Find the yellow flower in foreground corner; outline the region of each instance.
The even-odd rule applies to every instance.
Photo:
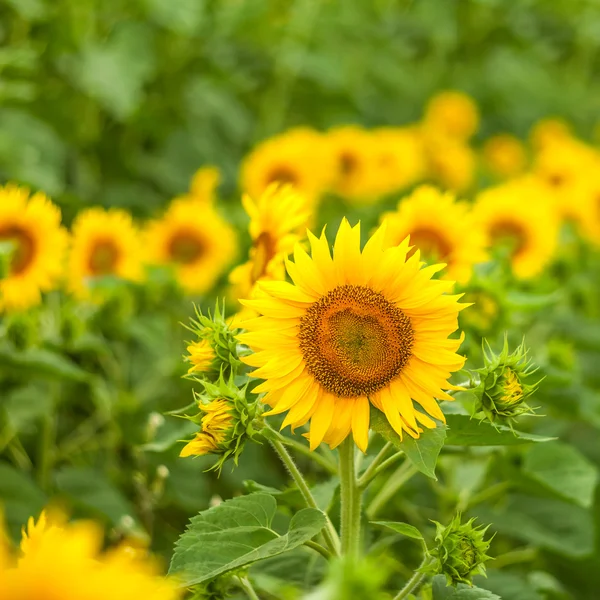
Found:
[[[43,512],[36,524],[32,518],[24,530],[19,558],[5,554],[5,563],[0,565],[0,600],[37,600],[44,598],[67,600],[133,600],[141,597],[147,600],[177,600],[182,594],[172,580],[161,577],[153,560],[126,546],[122,546],[102,552],[103,537],[101,527],[90,521],[83,521],[70,524],[61,516],[47,518]]]
[[[497,247],[503,245],[507,246],[510,252],[512,267],[516,276],[525,279],[538,275],[554,255],[558,239],[560,221],[554,203],[549,201],[546,187],[529,177],[523,177],[484,191],[479,195],[473,209],[475,226],[481,228],[486,236],[488,245]]]
[[[255,201],[248,195],[243,196],[242,203],[250,219],[249,230],[252,241],[249,260],[232,271],[229,279],[236,287],[236,299],[249,297],[256,282],[265,279],[285,279],[284,259],[292,252],[296,243],[304,238],[307,225],[311,212],[307,200],[291,187],[273,184]]]
[[[192,197],[176,199],[172,202],[163,217],[149,224],[146,233],[146,239],[150,263],[174,265],[177,278],[182,288],[191,293],[202,293],[210,289],[233,258],[236,251],[236,238],[232,227],[209,205]]]
[[[100,208],[89,208],[79,213],[72,226],[72,242],[69,260],[68,278],[70,291],[82,298],[89,294],[88,286],[95,279],[107,276],[111,276],[134,281],[141,279],[143,274],[140,235],[128,212],[118,209],[105,210]]]
[[[465,140],[469,138],[477,131],[479,124],[479,112],[476,104],[471,97],[462,92],[450,90],[437,93],[428,103],[423,121],[426,128],[432,130],[438,134]]]
[[[497,134],[487,140],[483,147],[482,151],[483,159],[488,170],[497,177],[502,178],[506,178],[513,177],[520,174],[525,170],[527,163],[527,157],[524,145],[518,138],[509,134]]]
[[[310,420],[309,446],[314,449],[323,441],[335,448],[352,432],[356,443],[363,451],[367,449],[371,404],[383,412],[397,433],[418,437],[423,427],[434,428],[436,423],[429,415],[443,421],[444,416],[435,399],[452,399],[444,390],[453,388],[447,381],[452,372],[462,368],[465,359],[456,353],[462,339],[447,339],[458,327],[458,312],[467,305],[458,303],[459,296],[447,294],[453,283],[430,279],[441,267],[436,265],[421,269],[419,252],[408,258],[409,240],[389,249],[384,245],[385,229],[381,226],[360,252],[360,225],[352,228],[344,218],[336,236],[333,259],[324,233],[319,239],[310,234],[312,258],[298,245],[294,251],[294,262],[287,262],[287,270],[294,283],[280,282],[261,282],[263,296],[243,302],[263,315],[243,323],[248,332],[237,337],[256,352],[241,360],[256,368],[252,375],[265,380],[253,392],[266,392],[263,401],[273,407],[269,414],[288,412],[283,425],[300,426]],[[424,412],[417,410],[414,401]]]
[[[439,261],[447,263],[448,267],[444,277],[464,283],[470,279],[474,264],[485,261],[486,255],[484,250],[486,239],[482,232],[473,225],[469,206],[464,202],[457,202],[452,193],[444,193],[431,186],[421,186],[414,191],[411,196],[400,201],[396,212],[383,214],[387,227],[386,238],[390,244],[400,244],[409,234],[411,244],[415,249],[419,249],[426,260],[430,262]]]
[[[61,227],[61,212],[43,193],[38,192],[30,197],[28,189],[9,184],[0,188],[0,242],[14,244],[12,255],[6,276],[0,275],[0,310],[19,310],[38,304],[41,300],[41,292],[48,291],[56,287],[63,271],[63,260],[68,241],[68,235],[65,229]]]

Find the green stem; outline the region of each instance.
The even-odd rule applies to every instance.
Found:
[[[377,515],[381,509],[396,493],[411,477],[415,475],[418,471],[410,461],[406,460],[388,480],[371,502],[366,512],[369,519],[373,520]]]
[[[380,451],[375,457],[363,474],[358,480],[358,484],[359,488],[364,489],[372,479],[373,479],[380,464],[382,464],[384,460],[386,455],[393,446],[390,442],[387,442]]]
[[[328,550],[316,542],[312,541],[313,540],[309,540],[305,542],[304,541],[304,545],[314,550],[323,556],[327,560],[331,559],[332,555]]]
[[[43,417],[42,430],[39,442],[38,457],[38,482],[42,490],[48,492],[50,485],[51,474],[54,458],[54,444],[56,433],[56,426],[54,414],[56,407],[55,405],[52,411]]]
[[[307,505],[312,508],[319,509],[307,483],[286,448],[280,440],[276,438],[270,440],[270,442],[297,485]],[[328,516],[325,513],[326,519],[326,524],[323,530],[323,535],[328,548],[333,555],[339,555],[339,538]]]
[[[278,434],[282,443],[292,448],[299,453],[309,458],[328,471],[331,475],[337,475],[337,469],[336,465],[324,456],[312,451],[305,445],[291,438]]]
[[[427,565],[427,563],[431,560],[429,556],[426,555],[418,569],[414,573],[410,580],[407,583],[394,598],[393,600],[401,600],[405,598],[410,594],[417,591],[420,586],[423,582],[426,577],[426,573],[421,573],[420,570]]]
[[[239,584],[246,593],[251,600],[260,600],[260,599],[250,581],[247,577],[243,577],[239,576],[238,579]]]
[[[361,528],[361,506],[362,492],[358,489],[355,468],[355,447],[352,437],[348,436],[339,447],[340,471],[341,515],[341,527],[342,553],[351,557],[357,557],[360,552]]]

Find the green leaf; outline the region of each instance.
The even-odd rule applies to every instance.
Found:
[[[407,435],[401,440],[399,435],[393,429],[382,412],[371,406],[371,428],[382,436],[386,441],[390,442],[399,450],[403,451],[416,468],[430,478],[437,479],[435,472],[436,462],[446,437],[446,428],[442,424],[434,429],[426,429],[421,435],[419,439],[414,439]]]
[[[483,506],[473,511],[482,522],[493,523],[493,529],[510,536],[569,557],[583,557],[592,553],[594,548],[594,522],[590,512],[576,505],[555,499],[514,494],[510,496],[508,502],[500,508],[492,509]]]
[[[372,524],[382,526],[390,529],[396,532],[411,538],[419,540],[423,540],[423,537],[419,530],[415,527],[406,523],[399,522],[383,521],[373,521]]]
[[[446,445],[475,446],[490,446],[517,445],[532,442],[548,442],[557,438],[540,436],[511,429],[503,425],[493,425],[486,421],[481,421],[462,414],[450,414],[446,416],[448,428]]]
[[[281,536],[270,527],[276,511],[276,500],[271,496],[262,492],[232,499],[202,512],[192,519],[186,531],[178,540],[170,568],[170,573],[177,573],[183,586],[195,585],[210,580],[226,572],[247,566],[257,561],[273,557],[298,547],[318,534],[325,525],[325,515],[319,510],[307,508],[296,513],[291,519],[287,533]]]
[[[185,419],[167,418],[158,428],[154,438],[151,442],[145,444],[140,446],[140,450],[147,452],[164,452],[182,440],[192,437],[194,433],[198,431],[198,425]]]
[[[524,459],[523,469],[529,476],[560,495],[586,508],[592,506],[595,488],[598,480],[598,473],[596,467],[575,448],[563,443],[555,442],[550,444],[536,445],[530,448]]]
[[[117,525],[125,515],[135,518],[135,511],[132,505],[114,485],[100,472],[88,468],[66,467],[57,472],[55,476],[57,488],[79,507],[99,513],[110,520],[113,525]]]
[[[38,419],[43,416],[49,414],[52,410],[52,405],[51,398],[42,386],[35,386],[33,384],[18,388],[6,394],[3,399],[4,407],[6,413],[8,425],[16,432],[24,431]]]
[[[433,600],[502,600],[501,597],[487,590],[476,587],[472,587],[464,584],[460,584],[456,587],[448,586],[444,575],[436,575],[432,581]]]
[[[89,378],[88,374],[69,359],[57,353],[41,348],[32,348],[20,354],[5,348],[0,348],[0,362],[2,366],[26,371],[29,376],[39,375],[61,379],[76,381],[84,381]]]

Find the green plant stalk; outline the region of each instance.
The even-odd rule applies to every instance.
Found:
[[[319,509],[306,481],[297,467],[293,459],[282,442],[278,439],[269,439],[270,442],[297,485],[306,503],[310,508]],[[326,518],[326,524],[323,530],[323,536],[330,552],[334,555],[339,555],[339,537],[327,514],[325,514]]]
[[[431,559],[430,556],[426,555],[423,560],[421,564],[407,583],[393,599],[394,600],[401,600],[408,597],[409,594],[416,592],[425,579],[427,574],[420,572],[421,569],[426,566]]]
[[[249,579],[245,577],[240,576],[237,578],[241,588],[243,589],[251,600],[260,600],[260,599],[253,586]]]
[[[40,488],[46,492],[49,491],[52,469],[54,460],[54,445],[56,434],[56,425],[54,413],[56,406],[54,406],[52,411],[43,418],[41,435],[39,440],[37,477]]]
[[[337,475],[337,466],[329,460],[326,457],[315,452],[311,452],[308,447],[291,438],[279,434],[281,441],[286,445],[314,461],[326,470],[333,475]]]
[[[309,541],[304,542],[304,545],[314,550],[323,556],[327,560],[331,559],[332,557],[328,550],[322,546],[318,543],[311,540],[307,540]]]
[[[419,471],[410,461],[406,461],[393,473],[385,484],[372,500],[369,505],[366,512],[369,519],[374,519],[382,508],[407,481]]]
[[[361,507],[362,493],[358,486],[355,468],[355,446],[352,437],[348,436],[339,447],[340,471],[341,515],[341,528],[342,554],[355,558],[360,554],[361,530]]]
[[[380,464],[384,462],[385,457],[389,451],[394,446],[389,442],[387,442],[376,456],[360,478],[358,480],[358,484],[359,488],[364,489],[370,482],[374,477]]]

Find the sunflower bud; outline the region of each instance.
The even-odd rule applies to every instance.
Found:
[[[199,338],[187,346],[188,356],[184,359],[191,364],[187,375],[206,374],[211,372],[224,374],[225,376],[236,375],[242,364],[239,358],[239,349],[236,337],[240,330],[225,319],[224,312],[217,303],[213,314],[204,315],[200,309],[196,306],[196,319],[192,319],[189,329]]]
[[[488,344],[488,351],[484,351],[484,368],[476,370],[480,377],[480,384],[472,390],[478,399],[474,412],[483,412],[491,422],[498,421],[511,421],[522,414],[533,414],[534,409],[528,405],[527,401],[537,389],[540,381],[530,384],[525,383],[526,379],[536,371],[527,355],[527,351],[523,342],[510,354],[506,338],[501,354],[494,354]]]
[[[218,381],[214,384],[203,380],[204,392],[200,394],[195,394],[200,413],[186,418],[200,425],[200,430],[196,434],[195,438],[186,444],[180,453],[181,457],[212,454],[219,456],[218,461],[210,469],[220,471],[224,463],[231,458],[236,464],[247,440],[256,438],[261,427],[259,404],[255,401],[248,401],[246,397],[246,387],[239,389],[234,385],[232,377],[226,382],[222,374]]]
[[[457,514],[447,527],[435,522],[436,528],[436,548],[430,552],[432,560],[423,570],[428,574],[444,574],[449,584],[454,585],[461,583],[471,584],[472,577],[478,574],[485,575],[485,561],[492,559],[486,553],[490,545],[490,541],[483,540],[488,527],[473,527],[474,518],[461,525],[461,515]]]

